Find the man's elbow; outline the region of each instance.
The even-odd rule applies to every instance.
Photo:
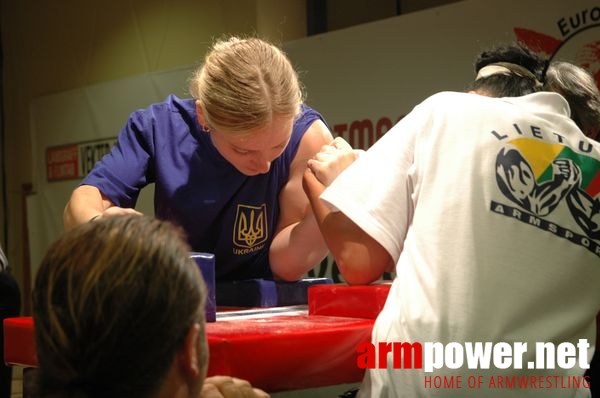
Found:
[[[347,284],[352,285],[367,285],[379,279],[383,274],[384,268],[365,259],[361,259],[357,256],[351,255],[342,256],[336,256],[336,263],[340,272]]]
[[[359,242],[346,242],[333,248],[332,251],[340,272],[348,284],[353,285],[367,285],[381,278],[385,271],[389,268],[393,261],[390,255],[384,248],[384,247],[369,237],[365,237]]]

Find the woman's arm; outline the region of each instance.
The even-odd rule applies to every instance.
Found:
[[[310,169],[305,171],[303,181],[304,189],[310,201],[318,225],[342,275],[347,283],[352,285],[363,284],[368,284],[378,279],[385,271],[393,266],[392,258],[385,248],[359,227],[343,213],[338,211],[333,211],[319,198],[325,187]]]
[[[325,145],[331,142],[333,138],[326,125],[321,120],[316,120],[311,125],[302,138],[296,156],[292,162],[288,181],[279,195],[280,213],[275,235],[270,248],[269,258],[272,271],[276,277],[286,280],[297,280],[321,261],[327,255],[328,251],[313,214],[308,200],[302,188],[302,177],[308,161]]]
[[[121,208],[114,205],[109,199],[104,196],[98,188],[90,185],[81,185],[72,192],[70,199],[66,205],[63,214],[63,223],[65,230],[71,229],[78,225],[100,217],[117,215],[132,214],[142,215],[141,213],[131,208]]]

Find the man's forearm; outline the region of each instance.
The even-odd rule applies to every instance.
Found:
[[[316,178],[310,170],[304,174],[303,187],[308,197],[316,219],[323,236],[334,257],[341,274],[349,284],[367,284],[373,282],[381,276],[387,267],[391,266],[392,259],[387,251],[377,242],[344,214],[338,211],[333,211],[319,198],[325,187]]]

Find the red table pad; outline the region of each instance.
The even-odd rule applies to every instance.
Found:
[[[369,341],[374,320],[323,316],[295,315],[281,315],[269,317],[243,320],[230,320],[207,324],[207,333],[210,349],[209,375],[226,374],[249,380],[256,386],[270,392],[318,387],[337,384],[359,382],[365,372],[356,366],[356,349],[360,343]]]
[[[6,364],[25,366],[37,366],[37,359],[35,351],[33,321],[32,317],[19,317],[17,318],[8,318],[4,319],[4,360]]]
[[[391,282],[382,282],[364,286],[351,286],[344,284],[316,285],[308,288],[308,307],[310,315],[319,315],[375,319],[383,308],[391,286]]]
[[[229,375],[249,380],[251,384],[270,392],[318,387],[337,384],[359,382],[365,372],[356,366],[356,349],[360,343],[369,341],[374,320],[314,315],[275,315],[257,318],[222,320],[212,323],[207,323],[206,328],[210,354],[208,375]],[[4,321],[5,333],[5,362],[9,364],[33,367],[37,365],[34,345],[33,322],[31,317],[9,318]]]

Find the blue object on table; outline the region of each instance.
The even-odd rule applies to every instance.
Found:
[[[294,282],[277,281],[270,279],[254,279],[223,282],[216,283],[217,299],[218,306],[245,307],[259,307],[263,308],[279,306],[287,306],[304,304],[308,304],[308,288],[313,285],[322,284],[333,284],[332,278],[307,278]]]
[[[199,268],[204,279],[207,289],[207,296],[205,310],[206,322],[216,322],[216,305],[215,272],[215,255],[210,253],[195,252],[191,252],[190,257],[195,261]]]

